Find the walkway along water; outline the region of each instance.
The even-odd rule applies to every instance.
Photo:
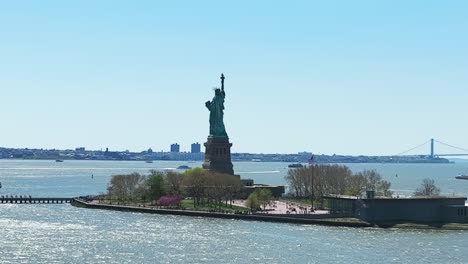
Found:
[[[273,222],[291,223],[302,224],[311,224],[333,226],[358,227],[371,227],[374,225],[355,219],[345,219],[325,217],[323,216],[319,218],[305,218],[282,216],[276,216],[264,214],[235,214],[199,211],[171,209],[163,209],[151,207],[140,207],[116,205],[111,205],[90,203],[80,199],[74,199],[71,204],[78,207],[83,207],[93,209],[101,209],[133,212],[157,214],[165,214],[186,216],[205,217],[246,220]]]

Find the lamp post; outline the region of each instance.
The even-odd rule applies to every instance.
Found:
[[[309,170],[311,174],[311,195],[310,200],[311,198],[311,206],[313,211],[314,209],[314,167],[313,165],[309,165]]]

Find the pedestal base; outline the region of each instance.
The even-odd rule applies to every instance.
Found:
[[[234,175],[233,166],[231,159],[231,148],[232,144],[230,143],[228,138],[224,138],[208,137],[207,141],[204,145],[206,149],[205,154],[205,160],[202,166],[205,169],[214,172],[223,173],[227,174]]]

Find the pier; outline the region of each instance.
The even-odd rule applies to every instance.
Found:
[[[24,196],[14,197],[2,197],[4,196],[0,197],[0,203],[23,204],[56,204],[71,203],[73,199],[74,198],[53,197],[54,198],[48,197],[28,197]]]

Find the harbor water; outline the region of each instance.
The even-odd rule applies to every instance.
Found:
[[[404,229],[353,228],[271,223],[120,212],[79,208],[66,204],[0,204],[0,263],[468,263],[468,231]],[[60,163],[45,161],[0,160],[0,195],[20,195],[64,197],[104,193],[111,175],[135,172],[146,173],[151,169],[176,169],[179,165],[198,166],[202,163],[159,161],[152,163],[120,161],[65,161]],[[433,178],[445,195],[468,195],[468,181],[456,180],[455,175],[468,173],[468,163],[450,164],[349,164],[351,170],[376,169],[387,180],[391,181],[393,190],[400,195],[410,195],[418,186],[423,178]],[[253,178],[257,183],[285,184],[284,177],[288,171],[287,163],[234,162],[234,170],[244,178]]]

